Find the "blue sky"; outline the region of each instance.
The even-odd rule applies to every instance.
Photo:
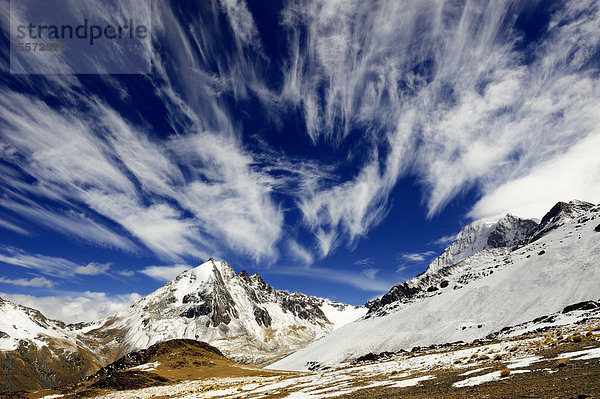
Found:
[[[212,257],[227,260],[237,271],[260,272],[276,289],[290,289],[359,305],[424,270],[464,225],[477,218],[514,214],[540,218],[556,201],[575,199],[600,202],[600,107],[599,74],[600,6],[596,1],[365,1],[331,0],[278,1],[155,1],[152,10],[152,73],[143,75],[11,75],[9,71],[7,14],[3,20],[0,100],[0,296],[38,308],[53,317],[71,321],[101,317],[123,308],[179,273]],[[137,15],[144,2],[128,1],[126,11]]]

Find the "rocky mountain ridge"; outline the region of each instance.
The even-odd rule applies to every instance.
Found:
[[[523,313],[533,318],[559,310],[552,307],[600,297],[589,284],[595,280],[595,270],[590,264],[599,256],[597,226],[600,207],[580,201],[556,204],[539,222],[510,215],[496,221],[479,221],[465,227],[450,246],[418,277],[397,285],[382,297],[368,303],[366,308],[347,305],[320,298],[274,289],[257,273],[251,275],[244,271],[236,273],[227,262],[211,259],[198,267],[187,271],[120,313],[98,321],[68,325],[45,318],[40,312],[4,301],[0,301],[0,364],[7,377],[0,379],[0,389],[9,390],[57,385],[94,372],[127,353],[144,349],[159,342],[182,338],[205,341],[237,361],[264,365],[309,346],[275,365],[287,368],[296,368],[299,360],[313,356],[315,361],[328,352],[335,358],[342,351],[345,357],[378,347],[387,343],[397,350],[407,343],[447,341],[459,337],[478,337],[493,328],[497,331],[508,323],[518,324],[524,321],[508,315]],[[509,297],[506,280],[511,280],[513,294],[521,289],[536,298],[523,297],[523,308]],[[508,297],[500,302],[505,308],[498,317],[489,307],[497,290]],[[554,290],[560,282],[569,286],[557,299],[543,297],[544,290]],[[398,326],[420,327],[421,342]],[[587,280],[578,283],[579,291],[573,291],[576,282],[582,278]],[[537,284],[542,286],[539,292],[529,289]],[[530,288],[520,287],[529,280]],[[355,320],[351,327],[342,326]]]
[[[251,275],[244,271],[237,274],[227,262],[211,259],[196,268],[183,272],[172,281],[142,299],[124,312],[109,318],[85,333],[91,339],[104,346],[119,347],[121,354],[145,348],[157,342],[178,338],[190,338],[207,342],[217,347],[232,359],[246,363],[263,364],[284,356],[331,332],[336,326],[328,319],[339,320],[339,314],[349,315],[348,322],[365,315],[366,309],[298,293],[276,290],[264,281],[258,273]]]
[[[510,213],[498,220],[478,220],[464,227],[455,238],[449,247],[439,256],[430,263],[426,271],[412,279],[392,287],[389,292],[379,298],[369,301],[366,305],[369,310],[367,316],[382,315],[399,308],[415,299],[426,296],[434,295],[439,289],[444,288],[449,284],[449,276],[462,273],[461,261],[484,251],[500,259],[516,248],[535,241],[574,218],[580,217],[593,208],[595,204],[574,200],[568,203],[559,202],[547,213],[539,223],[533,219],[526,219],[515,216]],[[475,274],[462,279],[475,279],[482,276]],[[500,263],[507,262],[503,259]]]
[[[69,380],[82,378],[97,370],[102,365],[100,359],[79,339],[69,329],[63,322],[46,318],[42,313],[37,310],[9,302],[0,298],[0,371],[0,391],[8,391],[22,389],[26,387],[30,389],[39,389],[60,384]]]

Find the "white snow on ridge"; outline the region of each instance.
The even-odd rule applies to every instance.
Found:
[[[20,339],[32,342],[39,348],[48,344],[40,337],[48,337],[62,339],[71,339],[57,326],[51,320],[35,320],[35,316],[28,313],[28,309],[19,305],[6,301],[0,301],[0,331],[0,351],[9,351],[18,349]]]
[[[447,266],[452,265],[482,250],[487,248],[487,237],[499,220],[484,220],[478,220],[463,228],[456,237],[450,246],[439,256],[430,263],[427,270],[428,273],[434,273]]]
[[[160,362],[156,361],[154,362],[146,363],[136,366],[132,367],[126,370],[134,370],[147,371],[151,371],[156,370],[156,369],[160,364]]]
[[[494,371],[494,372],[478,376],[468,378],[464,380],[454,383],[453,387],[457,388],[468,387],[478,385],[487,382],[496,381],[501,379],[501,371]],[[516,370],[511,372],[511,374],[517,374],[530,372],[530,370]]]
[[[470,282],[458,289],[450,285],[435,295],[413,303],[395,312],[384,316],[358,320],[335,331],[328,336],[273,364],[268,368],[290,370],[307,370],[307,362],[318,362],[325,365],[333,365],[372,352],[408,350],[415,346],[424,346],[461,340],[466,341],[481,338],[504,327],[526,322],[540,316],[560,311],[567,305],[600,298],[600,268],[598,264],[600,257],[600,233],[594,231],[594,227],[600,222],[598,206],[588,220],[577,219],[571,220],[534,242],[507,254],[510,262],[487,276]],[[464,260],[482,268],[491,269],[502,260],[494,259],[492,252],[483,251]]]
[[[338,306],[332,305],[329,301],[325,301],[323,305],[320,307],[323,312],[329,321],[334,324],[333,330],[336,330],[341,327],[347,324],[355,321],[366,315],[367,311],[367,308],[363,306],[358,307],[358,306],[347,305],[342,309]]]

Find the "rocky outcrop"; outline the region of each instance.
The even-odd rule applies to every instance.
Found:
[[[547,234],[551,231],[563,225],[566,221],[574,219],[583,215],[596,205],[594,204],[578,200],[574,200],[567,203],[563,202],[559,202],[553,206],[549,212],[545,214],[535,232],[529,237],[528,242],[533,242]]]

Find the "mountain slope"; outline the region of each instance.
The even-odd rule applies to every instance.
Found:
[[[449,284],[448,275],[459,273],[460,266],[456,266],[463,260],[481,251],[486,250],[490,253],[494,253],[496,257],[502,257],[504,253],[516,246],[527,241],[530,236],[538,231],[539,226],[537,222],[531,219],[524,219],[508,214],[497,221],[487,220],[478,220],[468,225],[462,229],[448,248],[439,256],[430,263],[426,271],[415,278],[392,287],[389,292],[379,298],[370,301],[365,305],[369,308],[368,317],[375,315],[380,316],[395,310],[416,299],[433,295],[440,289],[444,288]],[[469,275],[469,279],[483,277],[482,273]]]
[[[98,347],[107,345],[118,348],[121,354],[146,348],[155,343],[178,338],[189,338],[207,342],[217,347],[232,359],[248,363],[263,364],[284,356],[330,333],[337,326],[332,322],[346,323],[365,315],[365,307],[355,307],[297,293],[276,290],[266,283],[258,273],[251,275],[243,271],[238,274],[225,262],[212,259],[198,267],[184,272],[172,281],[142,299],[127,310],[106,320],[100,325],[86,332],[87,336],[96,341]]]
[[[84,377],[97,370],[101,367],[100,361],[62,322],[48,319],[36,310],[12,303],[0,298],[0,371],[0,391],[46,388],[66,383]]]
[[[306,369],[309,362],[332,364],[373,352],[393,351],[426,345],[481,338],[504,327],[525,322],[540,316],[556,312],[573,303],[597,299],[600,295],[600,267],[600,233],[594,230],[600,219],[600,207],[585,205],[586,211],[579,212],[578,216],[566,215],[560,216],[553,222],[559,225],[526,245],[514,249],[503,247],[482,250],[449,267],[439,270],[436,277],[433,272],[429,278],[445,279],[446,283],[437,285],[435,291],[427,291],[403,301],[390,313],[359,320],[341,328],[333,333],[269,367],[299,370]],[[539,232],[537,227],[532,236]]]

